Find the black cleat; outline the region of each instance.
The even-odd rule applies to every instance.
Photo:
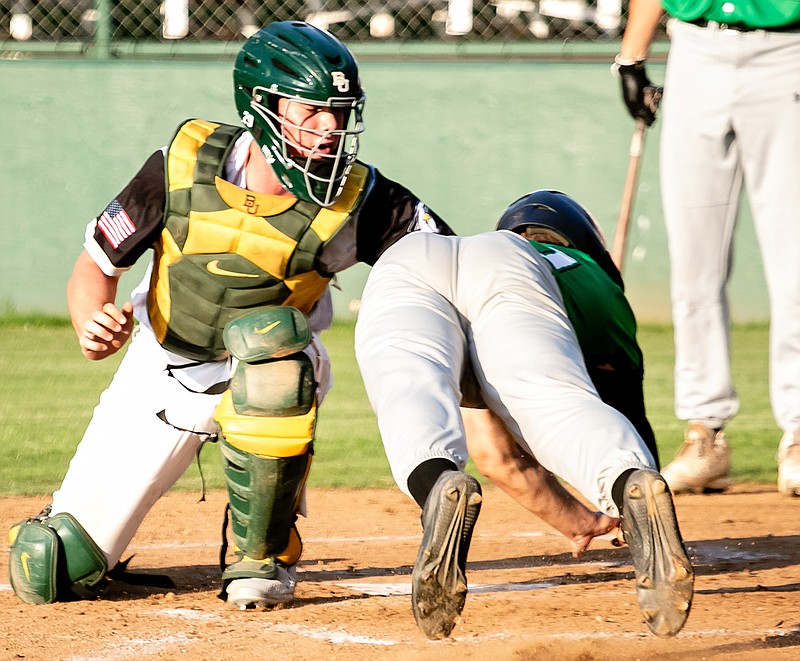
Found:
[[[683,627],[688,617],[693,597],[694,572],[686,552],[678,526],[671,494],[662,476],[657,471],[641,469],[632,473],[625,484],[622,513],[622,530],[633,557],[638,601],[644,619],[651,631],[659,637],[675,636]]]
[[[480,483],[473,477],[463,472],[447,471],[440,476],[428,496],[423,510],[422,521],[424,533],[412,574],[412,609],[419,629],[430,639],[440,639],[448,637],[459,620],[464,606],[467,592],[465,566],[473,529],[481,508],[482,499]]]

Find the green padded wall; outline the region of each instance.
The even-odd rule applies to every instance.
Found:
[[[415,191],[462,235],[491,229],[505,205],[531,189],[550,187],[570,192],[594,213],[611,243],[625,177],[633,122],[625,112],[607,62],[576,63],[531,61],[424,61],[410,59],[393,62],[364,60],[361,79],[367,92],[366,129],[360,157]],[[0,262],[0,306],[21,311],[66,313],[64,286],[83,241],[83,227],[129,180],[152,151],[167,143],[178,122],[190,116],[235,123],[230,62],[34,60],[0,61],[2,201],[0,223],[4,257]],[[668,265],[659,194],[657,165],[659,125],[648,131],[632,224],[625,277],[631,300],[641,321],[669,321]],[[739,250],[730,292],[736,321],[767,319],[765,290],[758,252]],[[369,271],[361,264],[338,277],[342,291],[335,291],[336,314],[347,317]],[[751,219],[746,211],[737,238],[739,244],[754,241]],[[125,295],[143,272],[139,264],[122,281]],[[663,80],[663,65],[649,67],[653,80]]]

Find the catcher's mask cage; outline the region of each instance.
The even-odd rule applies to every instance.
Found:
[[[332,205],[340,195],[359,148],[359,135],[364,131],[363,110],[366,98],[359,81],[357,63],[347,48],[332,35],[306,23],[289,21],[271,24],[252,36],[241,50],[234,68],[235,100],[243,123],[250,131],[284,187],[298,198],[326,207]],[[278,111],[279,98],[314,108],[329,110],[337,120],[337,129],[317,130],[287,121],[286,114]],[[313,136],[312,146],[303,146],[301,136]]]
[[[262,145],[262,151],[275,170],[275,158],[287,171],[293,169],[303,174],[303,187],[296,188],[295,183],[288,173],[278,173],[282,183],[302,200],[304,192],[308,194],[309,200],[326,207],[334,203],[340,194],[359,149],[359,135],[365,130],[362,116],[364,99],[348,101],[330,99],[326,102],[317,102],[309,100],[298,100],[284,94],[274,93],[263,87],[255,87],[250,106],[272,127],[272,132],[277,138],[266,150]],[[344,120],[343,128],[324,130],[313,129],[291,122],[277,111],[277,97],[288,98],[289,104],[295,103],[330,109],[337,121]],[[314,136],[313,146],[307,147],[292,137],[292,132],[298,136],[302,134]],[[329,145],[333,148],[329,153],[320,150]]]
[[[588,210],[570,196],[560,191],[543,189],[531,192],[521,197],[506,208],[495,226],[498,231],[503,229],[522,234],[527,227],[539,228],[556,235],[561,238],[566,246],[580,251],[588,255],[621,287],[623,286],[621,275],[611,259],[607,249],[605,239],[599,226]]]

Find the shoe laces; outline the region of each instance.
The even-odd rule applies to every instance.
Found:
[[[687,431],[684,444],[679,451],[679,455],[683,455],[701,457],[713,454],[724,452],[724,436],[721,435],[721,430],[717,431],[702,425],[692,425]]]

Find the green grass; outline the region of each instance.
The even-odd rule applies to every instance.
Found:
[[[70,326],[66,320],[32,316],[0,318],[0,495],[44,495],[57,488],[103,388],[111,379],[121,357],[116,356],[96,364],[82,358]],[[309,485],[319,487],[386,487],[393,484],[374,418],[365,396],[353,352],[353,324],[344,322],[335,324],[323,337],[332,358],[335,384],[320,410],[315,455]],[[777,478],[774,456],[779,436],[769,406],[767,386],[767,326],[737,326],[734,335],[734,374],[742,401],[741,412],[728,428],[732,444],[734,476],[741,481],[772,482]],[[640,341],[646,357],[646,399],[649,415],[658,438],[663,463],[670,460],[682,439],[683,424],[674,418],[672,407],[673,363],[672,328],[646,325],[640,329]],[[201,464],[208,488],[223,488],[217,446],[208,444],[201,454]],[[177,488],[199,490],[201,482],[196,464],[180,480]],[[99,471],[104,469],[104,457],[97,457]]]

